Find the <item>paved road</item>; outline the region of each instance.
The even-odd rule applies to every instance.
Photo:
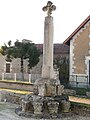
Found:
[[[26,118],[19,116],[16,114],[15,113],[15,109],[17,106],[17,105],[9,103],[0,102],[0,120],[30,120],[30,118]],[[32,120],[33,120],[33,119],[32,118]]]

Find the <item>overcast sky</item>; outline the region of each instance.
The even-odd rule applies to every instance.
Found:
[[[43,43],[44,35],[44,19],[46,15],[46,13],[42,11],[42,7],[46,5],[47,4],[47,0],[0,0],[0,46],[4,44],[2,43],[6,43],[10,40],[12,40],[14,43],[18,38],[21,42],[22,39],[26,39],[31,40],[35,43]],[[52,15],[54,18],[54,43],[62,43],[85,19],[89,16],[90,12],[90,0],[52,0],[53,4],[57,7],[56,11],[54,11]]]

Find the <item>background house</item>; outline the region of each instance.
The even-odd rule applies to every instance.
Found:
[[[20,65],[21,63],[19,58],[17,59],[13,59],[12,62],[7,62],[5,56],[1,55],[0,56],[0,78],[2,79],[4,73],[4,78],[13,79],[15,79],[16,76],[17,79],[21,79],[20,74],[21,74],[20,69],[21,66]],[[31,73],[31,78],[33,83],[37,78],[41,77],[42,64],[43,52],[43,44],[36,44],[36,46],[40,51],[41,52],[40,59],[39,63],[34,67],[32,68]],[[64,57],[68,59],[69,59],[69,47],[67,45],[63,44],[54,44],[54,59],[57,58]],[[24,60],[24,73],[25,77],[24,75],[25,80],[28,80],[29,78],[28,63],[28,61],[26,60]],[[26,41],[24,42],[29,42],[29,39],[28,41],[25,40],[22,42]]]
[[[75,31],[64,41],[65,44],[70,45],[70,80],[69,78],[70,83],[72,86],[85,87],[90,85],[90,16],[88,16]]]

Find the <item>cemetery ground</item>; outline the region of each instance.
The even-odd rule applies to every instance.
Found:
[[[18,116],[15,112],[15,108],[19,107],[19,104],[16,104],[11,102],[3,101],[4,102],[0,102],[0,120],[48,120],[50,119],[36,118],[38,119],[34,118],[27,118],[29,117]],[[83,114],[84,113],[78,114],[78,109],[74,110],[77,111],[75,115],[74,113],[74,115],[70,113],[71,114],[66,113],[66,114],[62,116],[61,114],[60,118],[52,118],[52,120],[73,120],[71,119],[76,120],[90,120],[90,115],[85,113]],[[73,103],[77,104],[81,104],[80,105],[85,107],[86,106],[90,107],[90,99],[77,97],[73,96],[69,96],[69,100]],[[17,93],[24,94],[24,95],[29,93],[31,93],[26,91],[22,91],[16,90],[17,91],[7,89],[3,89],[4,91],[7,91]],[[0,92],[1,91],[2,89],[1,88]],[[89,112],[90,114],[90,111]]]

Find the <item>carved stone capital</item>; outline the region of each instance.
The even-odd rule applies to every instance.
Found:
[[[47,10],[47,15],[50,16],[51,16],[53,10],[54,12],[56,10],[56,6],[54,5],[53,4],[51,1],[48,1],[46,7],[45,5],[42,9],[45,13]]]

